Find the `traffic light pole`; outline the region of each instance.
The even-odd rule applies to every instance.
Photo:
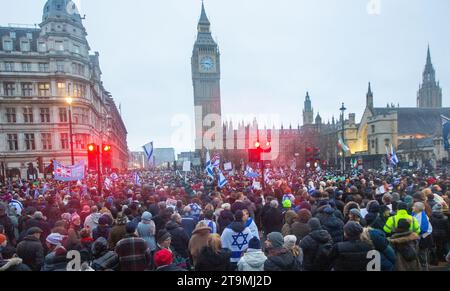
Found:
[[[265,191],[265,164],[264,160],[261,160],[262,166],[261,164],[262,173],[261,178],[262,176],[261,187],[262,185],[262,190]]]
[[[102,176],[100,162],[100,147],[101,146],[97,145],[97,171],[98,177],[97,181],[98,185],[98,193],[101,197],[102,193],[102,182],[101,184]]]

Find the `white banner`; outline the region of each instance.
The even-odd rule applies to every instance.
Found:
[[[191,162],[189,161],[185,161],[183,164],[183,171],[186,172],[190,172],[191,170]]]
[[[227,171],[231,171],[233,168],[232,163],[230,162],[226,163],[224,165],[224,170]]]

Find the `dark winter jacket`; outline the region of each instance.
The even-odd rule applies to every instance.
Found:
[[[409,231],[404,233],[395,233],[389,240],[391,244],[396,252],[396,260],[395,271],[420,271],[421,269],[418,256],[418,250],[419,236],[414,232]]]
[[[450,242],[450,224],[447,216],[446,216],[442,213],[437,213],[433,212],[430,221],[433,229],[432,232],[433,239],[437,241],[445,241]]]
[[[166,226],[167,231],[170,233],[171,237],[171,246],[175,251],[178,255],[184,258],[189,258],[188,249],[189,241],[189,237],[188,235],[182,227],[178,224],[172,221],[170,221]]]
[[[270,207],[267,211],[264,212],[261,218],[262,220],[263,229],[265,234],[268,234],[274,232],[281,232],[281,230],[283,226],[283,216],[281,210],[278,208],[274,208]]]
[[[342,242],[344,237],[344,233],[343,229],[344,225],[343,221],[336,217],[332,215],[324,215],[321,221],[321,225],[323,226],[323,229],[327,230],[329,234],[330,234],[332,238],[334,243]]]
[[[65,248],[61,246],[59,246],[46,256],[44,260],[44,264],[41,270],[42,271],[66,271],[69,260],[68,258],[67,260],[67,252]]]
[[[109,232],[108,239],[108,245],[109,249],[113,250],[119,241],[125,237],[127,233],[126,230],[126,225],[114,225]]]
[[[0,225],[3,225],[5,234],[7,237],[9,242],[11,242],[14,240],[15,236],[14,232],[14,227],[12,222],[10,218],[5,214],[6,215],[0,216]]]
[[[368,252],[373,249],[370,245],[358,239],[351,239],[351,240],[335,244],[331,252],[330,257],[334,271],[367,271],[367,267],[370,261],[367,257]]]
[[[204,247],[200,252],[199,256],[197,259],[197,263],[195,266],[195,271],[234,271],[230,263],[230,259],[231,253],[229,250],[223,249],[217,253],[213,252],[213,250],[209,247]]]
[[[294,222],[291,227],[291,233],[297,237],[297,242],[299,242],[311,232],[311,229],[308,223],[298,222]]]
[[[99,225],[97,227],[93,229],[92,233],[92,237],[95,241],[96,240],[101,237],[105,238],[107,241],[109,237],[110,227],[107,225],[103,226]]]
[[[333,244],[333,240],[329,233],[325,230],[314,230],[301,241],[300,246],[302,248],[304,257],[303,262],[303,267],[305,271],[330,271],[330,263],[322,264],[316,260],[320,245]]]
[[[187,216],[183,216],[182,219],[181,225],[190,239],[197,223],[197,219],[195,217],[185,215]]]
[[[119,258],[117,254],[113,251],[108,251],[107,241],[103,238],[99,238],[93,243],[92,248],[93,260],[91,266],[94,270],[98,271],[113,270],[117,271],[119,268]]]
[[[16,252],[18,256],[22,259],[24,264],[25,264],[33,271],[40,271],[44,262],[44,249],[42,244],[40,240],[33,236],[27,236],[23,241],[18,244]]]
[[[361,236],[361,240],[369,244],[376,250],[380,253],[381,258],[381,271],[394,271],[395,267],[396,257],[394,249],[390,245],[388,240],[384,231],[378,229],[372,228],[365,228]]]
[[[281,271],[301,271],[301,266],[298,260],[294,256],[291,251],[285,248],[279,248],[281,249],[272,250],[270,255],[264,264],[264,272]]]

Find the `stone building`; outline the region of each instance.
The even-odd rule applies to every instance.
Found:
[[[26,26],[16,26],[0,27],[0,161],[8,177],[17,176],[25,177],[29,162],[38,167],[38,158],[43,162],[39,170],[41,174],[53,158],[65,164],[71,164],[71,158],[69,128],[69,110],[71,107],[73,126],[73,143],[75,162],[87,159],[87,144],[92,143],[108,143],[113,146],[112,162],[114,168],[126,168],[128,159],[127,138],[127,130],[111,95],[104,87],[101,78],[102,73],[99,62],[99,53],[90,54],[90,47],[86,38],[87,33],[74,2],[67,0],[48,0],[44,6],[42,21],[38,27]],[[66,102],[69,96],[72,100],[72,105]]]

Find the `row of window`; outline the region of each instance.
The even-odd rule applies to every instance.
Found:
[[[24,149],[29,151],[37,149],[36,144],[36,137],[34,133],[24,133]],[[14,133],[12,134],[7,134],[7,145],[9,151],[19,151],[19,134]],[[51,133],[42,133],[40,134],[42,150],[53,150],[53,138]],[[77,134],[73,136],[74,138],[74,148],[80,150],[85,150],[87,143],[88,139],[88,135],[82,134]],[[63,151],[69,149],[69,142],[70,142],[68,133],[60,133],[59,136],[60,147]]]
[[[86,98],[86,85],[79,83],[74,83],[72,88],[66,86],[66,82],[56,82],[57,92],[57,96],[65,96],[69,95],[75,97],[82,98]],[[46,82],[37,83],[37,96],[42,97],[51,97],[51,87],[50,83]],[[33,83],[25,82],[20,83],[20,96],[30,97],[34,95],[33,92]],[[16,83],[12,82],[3,82],[3,88],[4,96],[17,96],[16,87],[17,89]]]
[[[25,108],[22,108],[23,115],[23,119],[24,123],[34,123],[34,119],[33,108],[27,107],[23,107]],[[17,113],[16,108],[6,108],[6,119],[7,123],[17,123]],[[40,122],[43,123],[50,123],[50,109],[48,108],[40,108]],[[59,108],[59,116],[60,122],[65,123],[67,123],[68,118],[67,117],[67,109],[65,108]]]
[[[20,51],[23,52],[30,52],[31,50],[31,45],[32,37],[31,33],[30,33],[27,38],[22,38],[20,41]],[[15,34],[14,37],[10,36],[11,39],[4,39],[3,42],[3,50],[5,51],[10,52],[14,51],[14,47],[13,38],[15,38]],[[44,41],[39,41],[38,40],[37,45],[38,52],[45,53],[48,51],[46,42]],[[56,51],[63,51],[65,50],[65,46],[63,41],[57,40],[56,39],[54,47]],[[80,45],[74,43],[73,45],[72,43],[72,52],[77,54],[81,54],[81,49]]]
[[[89,109],[83,108],[74,108],[72,115],[72,119],[73,123],[78,124],[89,124]],[[27,107],[22,108],[23,120],[24,123],[35,123],[33,108]],[[51,114],[49,108],[39,108],[39,119],[40,123],[51,123]],[[17,117],[18,113],[16,108],[6,108],[6,122],[12,124],[17,123]],[[65,108],[59,108],[58,114],[60,123],[68,123],[68,110]]]
[[[76,75],[85,76],[85,65],[78,63],[72,63],[72,73]],[[36,72],[36,66],[33,70],[33,64],[29,62],[20,62],[20,68],[22,72]],[[3,71],[8,72],[16,72],[17,67],[15,62],[4,62]],[[47,73],[51,71],[50,70],[49,63],[38,63],[37,72]],[[66,72],[65,66],[65,62],[59,60],[56,64],[56,72]]]

